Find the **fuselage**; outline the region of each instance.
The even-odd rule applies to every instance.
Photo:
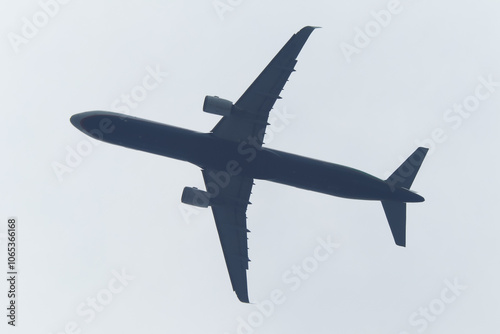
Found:
[[[276,150],[255,146],[248,143],[238,143],[218,138],[210,133],[202,133],[117,113],[94,111],[74,115],[70,121],[83,132],[99,140],[113,144],[189,162],[205,169],[225,171],[231,175],[239,174],[258,179],[266,180],[317,192],[345,198],[369,200],[388,200],[404,202],[422,202],[424,198],[404,188],[390,187],[385,181],[353,168],[309,158]]]

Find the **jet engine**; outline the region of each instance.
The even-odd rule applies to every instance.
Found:
[[[205,208],[211,205],[210,196],[208,192],[200,190],[194,187],[185,187],[182,194],[181,198],[181,202],[185,204],[201,207]]]
[[[206,96],[204,100],[203,111],[208,113],[215,114],[223,116],[229,116],[232,112],[234,110],[234,106],[232,102],[218,97],[219,96]]]

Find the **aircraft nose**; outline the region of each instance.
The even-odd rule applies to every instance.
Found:
[[[72,124],[74,126],[80,130],[84,130],[82,128],[82,121],[85,117],[84,113],[80,113],[78,114],[74,114],[76,115],[71,116],[70,121]]]
[[[70,119],[70,122],[78,129],[84,133],[88,135],[91,135],[92,130],[96,128],[97,128],[97,124],[99,120],[99,116],[96,112],[92,111],[86,111],[88,112],[84,112],[73,115]]]
[[[87,111],[70,116],[70,122],[79,130],[85,134],[95,139],[103,141],[109,140],[113,132],[118,125],[122,123],[123,120],[126,121],[126,115],[103,111]]]

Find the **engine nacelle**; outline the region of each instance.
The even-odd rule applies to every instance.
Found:
[[[181,198],[181,202],[185,204],[206,208],[211,205],[210,195],[208,192],[200,190],[194,187],[185,187],[182,194]]]
[[[223,116],[229,116],[232,112],[234,110],[234,106],[232,102],[218,97],[219,96],[206,96],[204,100],[203,111],[208,113],[215,114]]]

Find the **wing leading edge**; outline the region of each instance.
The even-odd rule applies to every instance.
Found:
[[[233,175],[222,184],[214,178],[220,172],[208,170],[202,171],[206,187],[218,187],[217,197],[211,199],[216,203],[211,206],[226,264],[233,289],[241,302],[249,303],[247,284],[247,279],[246,272],[249,260],[248,253],[247,232],[249,232],[246,225],[246,211],[254,179],[238,175]]]
[[[250,138],[256,139],[260,146],[262,146],[269,113],[292,72],[297,61],[296,59],[307,39],[316,27],[306,26],[293,35],[290,39],[237,101],[234,110],[230,116],[224,116],[212,130],[214,136],[239,143]],[[233,289],[241,302],[249,303],[246,271],[248,267],[248,250],[246,218],[246,212],[253,183],[253,179],[239,175],[233,175],[221,185],[215,177],[220,171],[202,170],[205,183],[207,190],[217,184],[217,194],[213,199],[212,209],[220,241]]]
[[[293,35],[238,100],[235,104],[235,111],[229,116],[224,116],[213,129],[212,133],[216,136],[221,138],[239,142],[246,140],[250,137],[255,137],[262,146],[269,113],[277,99],[281,98],[279,95],[284,87],[297,62],[296,58],[310,35],[316,27],[306,26]]]

